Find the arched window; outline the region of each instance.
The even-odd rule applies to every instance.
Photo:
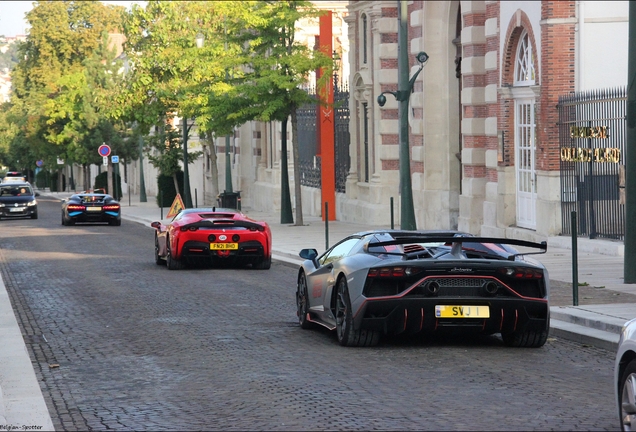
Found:
[[[525,30],[520,39],[517,49],[515,68],[515,79],[514,86],[529,86],[535,84],[535,68],[534,63],[533,50],[529,35]]]

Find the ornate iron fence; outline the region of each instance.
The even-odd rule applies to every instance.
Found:
[[[301,185],[316,188],[321,188],[321,159],[316,157],[317,143],[317,103],[310,103],[297,110],[298,128],[299,157],[300,179]],[[349,146],[350,142],[349,133],[349,91],[336,86],[334,93],[335,115],[334,129],[335,135],[335,183],[337,192],[345,192],[346,179],[350,168]]]
[[[577,231],[579,235],[591,238],[603,238],[624,240],[625,227],[624,182],[625,121],[627,93],[626,88],[575,93],[559,97],[558,107],[559,117],[560,167],[562,219],[562,234],[572,234],[571,213],[576,210],[577,218]]]

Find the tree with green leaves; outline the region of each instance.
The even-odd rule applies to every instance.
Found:
[[[243,70],[247,71],[240,81],[235,83],[234,94],[238,95],[238,101],[240,117],[269,121],[274,120],[282,122],[281,163],[281,223],[293,223],[289,185],[287,157],[287,121],[291,118],[294,167],[296,210],[296,225],[303,225],[302,204],[298,152],[297,109],[304,104],[315,101],[302,87],[307,84],[310,73],[320,68],[331,71],[333,67],[332,60],[321,52],[312,50],[295,40],[296,27],[301,20],[318,17],[320,13],[309,1],[293,1],[250,2],[251,10],[247,17],[239,17],[242,21],[237,22],[237,31],[230,34],[237,44],[244,47],[242,62]],[[330,74],[326,72],[320,79],[322,85]]]
[[[217,54],[222,53],[216,35],[218,17],[217,10],[235,2],[187,2],[149,1],[145,8],[134,6],[123,22],[126,39],[125,49],[129,64],[125,90],[119,98],[123,102],[121,116],[137,123],[142,130],[149,130],[152,125],[165,125],[172,115],[184,118],[196,118],[199,131],[209,141],[210,151],[216,161],[216,156],[212,138],[219,131],[203,109],[208,102],[206,91],[200,91],[214,85],[216,77],[222,76],[223,68],[216,66]],[[153,165],[160,167],[170,167],[172,157],[179,157],[177,153],[166,152],[158,155],[170,159],[166,164],[152,157]],[[207,35],[205,46],[200,49],[196,47],[196,39],[198,34]],[[187,163],[193,163],[200,153],[191,153]],[[218,192],[218,176],[214,175],[214,189]],[[183,161],[183,151],[179,160]]]
[[[99,125],[110,120],[112,108],[110,95],[117,84],[119,67],[109,46],[108,33],[117,32],[120,25],[123,8],[90,1],[62,1],[58,2],[36,2],[33,9],[26,15],[31,27],[26,42],[20,45],[20,59],[12,74],[13,95],[12,100],[12,114],[24,141],[28,142],[32,151],[45,161],[45,166],[56,166],[56,159],[60,158],[83,165],[94,163],[97,153],[97,146],[92,149],[87,147],[87,139]]]

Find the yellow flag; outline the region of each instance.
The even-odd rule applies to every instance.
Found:
[[[167,218],[171,218],[175,216],[181,211],[185,208],[185,207],[181,198],[180,194],[177,194],[174,200],[166,217]]]

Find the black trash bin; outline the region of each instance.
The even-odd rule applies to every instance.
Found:
[[[229,208],[234,209],[241,210],[240,202],[241,203],[240,191],[234,192],[229,192],[225,191],[219,194],[220,206],[224,208]]]

